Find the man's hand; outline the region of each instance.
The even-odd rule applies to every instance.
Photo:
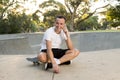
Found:
[[[69,31],[68,30],[66,26],[63,27],[63,32],[65,33],[66,37],[70,37]]]
[[[60,71],[58,64],[53,64],[53,72],[57,73],[61,72]]]
[[[64,32],[67,33],[68,33],[68,30],[66,26],[64,26],[63,29]]]

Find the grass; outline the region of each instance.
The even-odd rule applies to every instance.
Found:
[[[120,30],[88,30],[86,31],[79,31],[82,32],[120,32]]]

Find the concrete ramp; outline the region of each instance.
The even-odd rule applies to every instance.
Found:
[[[27,39],[28,38],[22,37],[18,37],[14,38],[11,38],[0,40],[0,54],[28,54],[32,53],[33,55],[33,52],[31,48]]]
[[[75,47],[76,48],[80,50],[82,52],[94,51],[103,50],[115,49],[120,48],[120,32],[71,32],[71,38]],[[25,54],[30,53],[28,54],[33,54],[32,51],[36,54],[38,53],[40,48],[40,44],[42,40],[43,36],[43,33],[25,33],[21,34],[12,34],[0,35],[0,54]],[[62,47],[63,48],[65,48],[65,44],[63,42]]]
[[[120,48],[120,32],[87,32],[83,33],[75,33],[71,34],[71,38],[75,47],[79,49],[81,52],[94,51],[102,50],[115,49]]]

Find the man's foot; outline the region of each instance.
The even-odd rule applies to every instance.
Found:
[[[45,63],[44,67],[46,71],[47,70],[50,68],[52,68],[52,63]]]
[[[62,65],[69,65],[73,62],[72,61],[68,61],[61,64]]]

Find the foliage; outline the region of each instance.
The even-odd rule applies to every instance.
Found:
[[[45,26],[50,27],[54,25],[55,16],[60,15],[65,15],[66,16],[65,12],[64,11],[52,10],[53,11],[49,11],[43,14],[44,15],[44,19],[43,22],[47,25]],[[68,15],[69,15],[69,14],[68,13]],[[54,15],[54,16],[53,17],[53,15]],[[68,18],[68,20],[69,20],[69,19]]]
[[[36,30],[36,26],[35,23],[31,20],[31,16],[27,16],[25,13],[21,14],[17,13],[17,14],[13,12],[8,14],[8,18],[6,19],[1,20],[0,25],[1,23],[0,28],[0,33],[2,34],[6,33],[10,34],[13,33],[28,32],[34,32]]]
[[[31,32],[39,31],[41,31],[39,30],[45,31],[45,29],[54,25],[54,20],[55,16],[59,15],[63,15],[65,16],[67,20],[67,24],[68,28],[72,31],[77,30],[83,30],[102,29],[106,29],[108,24],[110,23],[110,25],[115,27],[120,25],[120,4],[115,6],[108,9],[107,14],[107,20],[104,21],[101,27],[97,21],[97,17],[92,17],[92,16],[96,11],[97,9],[104,8],[109,5],[106,5],[102,7],[96,9],[92,12],[90,12],[91,2],[99,1],[97,0],[64,0],[65,2],[65,4],[63,4],[54,0],[51,0],[45,1],[41,4],[38,6],[40,7],[39,10],[35,10],[37,11],[30,15],[25,14],[26,8],[25,10],[23,6],[19,5],[26,3],[24,2],[29,0],[1,0],[0,0],[0,34],[11,33]],[[38,12],[42,13],[42,14],[44,17],[43,22],[40,22],[40,18],[37,14]],[[21,11],[18,10],[21,9]],[[32,0],[35,1],[37,0]],[[108,0],[103,0],[106,1]]]
[[[78,19],[77,24],[76,30],[81,30],[79,31],[83,30],[81,31],[87,30],[91,30],[95,29],[96,30],[100,29],[100,24],[98,24],[97,20],[97,16],[92,16],[94,17],[89,17],[89,18],[80,23]]]
[[[91,0],[63,0],[65,1],[65,5],[62,4],[56,1],[52,0],[47,0],[49,1],[46,1],[41,4],[40,3],[40,7],[39,5],[40,9],[44,9],[42,10],[46,12],[43,12],[43,15],[45,19],[44,18],[44,22],[48,22],[46,23],[51,26],[51,22],[53,25],[53,21],[50,21],[54,19],[52,18],[55,17],[57,15],[59,14],[57,13],[61,14],[61,9],[62,11],[63,9],[62,14],[66,16],[69,21],[67,21],[67,23],[69,27],[70,30],[73,31],[75,30],[77,23],[76,24],[77,20],[76,22],[77,19],[80,23],[82,22],[90,17],[96,12],[97,9],[95,9],[95,11],[91,12],[90,13]],[[107,6],[108,5],[101,7],[99,8],[103,8]],[[98,0],[92,0],[93,2]],[[50,8],[52,7],[53,9]]]
[[[46,27],[46,28],[50,27],[54,25],[54,22],[55,16],[60,15],[66,16],[67,20],[70,20],[69,12],[68,14],[67,12],[64,5],[62,3],[52,0],[48,0],[50,1],[45,1],[41,4],[39,6],[41,10],[46,11],[42,13],[44,17],[43,21]]]
[[[115,27],[120,26],[120,4],[118,5],[117,5],[114,7],[112,6],[108,9],[107,14],[107,19],[112,27]]]
[[[18,11],[19,8],[22,8],[22,6],[21,6],[17,3],[21,3],[23,1],[21,0],[21,2],[19,2],[16,0],[1,0],[0,3],[0,34],[4,34],[8,33],[6,34],[17,33],[28,32],[32,32],[39,31],[39,26],[38,28],[39,24],[39,20],[38,17],[40,17],[35,14],[37,13],[35,13],[32,15],[26,15],[24,12],[24,8],[22,12]]]

